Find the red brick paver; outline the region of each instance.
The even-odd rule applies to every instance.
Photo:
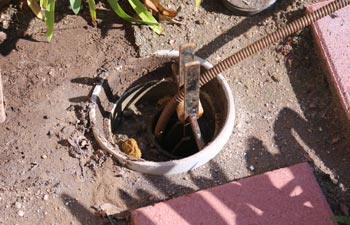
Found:
[[[348,119],[350,120],[350,45],[350,5],[332,14],[316,22],[312,26],[315,39],[318,46],[324,62],[328,71],[332,85],[334,85]],[[312,11],[331,1],[323,1],[325,2],[318,3],[308,6],[308,11]]]
[[[308,164],[302,163],[286,168],[280,169],[263,174],[247,178],[184,196],[164,202],[138,209],[131,213],[132,221],[135,225],[185,225],[189,224],[194,225],[200,224],[205,225],[280,225],[336,225],[330,219],[332,213]]]

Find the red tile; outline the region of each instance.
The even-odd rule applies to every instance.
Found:
[[[315,39],[323,59],[326,65],[330,79],[336,90],[348,118],[350,121],[350,60],[349,62],[350,54],[350,5],[332,14],[314,23],[312,27]],[[330,1],[326,1],[324,2],[318,3],[311,5],[307,8],[309,12],[317,9]]]
[[[138,225],[184,225],[188,224],[193,225],[228,225],[296,225],[336,225],[330,219],[332,213],[308,164],[302,163],[286,168],[247,178],[184,196],[164,202],[162,202],[133,211],[131,215],[133,224]]]

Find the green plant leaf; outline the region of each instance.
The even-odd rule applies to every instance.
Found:
[[[334,221],[345,224],[350,224],[350,216],[333,216],[330,218]]]
[[[47,5],[47,7],[45,11],[45,21],[47,28],[47,30],[46,34],[48,42],[50,42],[52,38],[54,29],[54,18],[55,4],[55,0],[48,0]]]
[[[130,4],[140,18],[144,21],[149,22],[156,23],[156,25],[150,25],[151,29],[155,31],[157,34],[161,34],[163,32],[163,28],[161,26],[153,16],[144,6],[139,0],[128,0]]]
[[[195,0],[195,7],[197,10],[200,5],[201,3],[201,0]]]
[[[72,8],[72,11],[76,14],[78,14],[81,9],[81,0],[70,0],[70,4]]]
[[[40,0],[40,6],[44,8],[45,9],[46,9],[48,4],[48,0]]]
[[[139,24],[154,25],[158,24],[158,22],[154,23],[155,22],[148,22],[141,20],[136,19],[130,16],[122,9],[117,0],[108,0],[109,3],[113,11],[121,18],[129,22]]]
[[[93,26],[96,26],[96,10],[95,1],[93,0],[88,0],[88,2],[90,14],[92,21]]]

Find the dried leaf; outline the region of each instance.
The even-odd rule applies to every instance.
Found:
[[[157,5],[154,3],[154,0],[153,1],[151,0],[144,0],[144,4],[146,7],[154,12],[159,13]]]
[[[164,23],[174,24],[178,24],[179,25],[184,23],[180,22],[182,21],[176,20],[173,18],[166,16],[164,16],[160,14],[159,13],[158,18],[159,22]]]
[[[117,214],[123,211],[122,209],[112,204],[108,203],[104,203],[99,206],[100,212],[103,215],[108,215],[108,216],[112,215]]]
[[[161,34],[163,32],[163,28],[160,26],[157,21],[152,15],[139,0],[128,0],[131,6],[140,18],[144,21],[155,23],[157,23],[156,25],[150,25],[150,28],[156,32],[157,34]]]
[[[38,18],[42,20],[44,19],[44,17],[41,11],[41,9],[39,5],[36,0],[27,0],[27,3],[29,7],[30,7],[32,11],[36,16]]]
[[[177,13],[177,11],[171,10],[167,8],[162,5],[161,5],[159,0],[144,0],[144,4],[147,8],[151,9],[154,12],[160,15],[173,18],[176,17]]]

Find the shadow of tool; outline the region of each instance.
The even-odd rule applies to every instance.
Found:
[[[102,225],[103,223],[102,219],[100,219],[93,213],[71,196],[67,194],[62,194],[61,197],[62,201],[65,206],[75,218],[79,221],[81,225],[95,225],[99,224]]]
[[[310,162],[317,170],[316,174],[320,185],[326,196],[329,203],[336,214],[341,214],[340,204],[343,204],[349,207],[350,197],[350,174],[347,172],[350,165],[349,154],[350,156],[350,138],[349,140],[350,129],[342,112],[337,99],[332,94],[318,57],[313,46],[312,38],[309,28],[287,39],[281,45],[286,47],[291,50],[285,54],[285,63],[288,70],[287,74],[300,108],[300,111],[286,107],[282,108],[275,119],[273,126],[274,136],[274,142],[280,153],[272,155],[262,141],[254,137],[249,138],[248,143],[248,150],[246,158],[248,165],[254,165],[255,169],[254,173],[259,173],[267,171],[273,168],[277,168],[292,165],[299,162]]]
[[[285,146],[282,140],[288,141],[288,148],[294,147],[301,150],[304,149],[315,164],[325,175],[320,180],[320,184],[327,182],[331,185],[324,185],[324,191],[329,197],[333,209],[340,210],[340,204],[344,204],[350,207],[350,175],[348,171],[350,166],[350,138],[350,127],[345,115],[340,105],[340,102],[328,81],[318,54],[316,46],[313,41],[310,29],[307,29],[302,32],[292,37],[292,49],[286,56],[286,66],[288,69],[288,76],[298,102],[302,111],[302,115],[288,109],[283,109],[279,114],[274,126],[276,143],[281,150]],[[286,45],[290,40],[286,40]]]

